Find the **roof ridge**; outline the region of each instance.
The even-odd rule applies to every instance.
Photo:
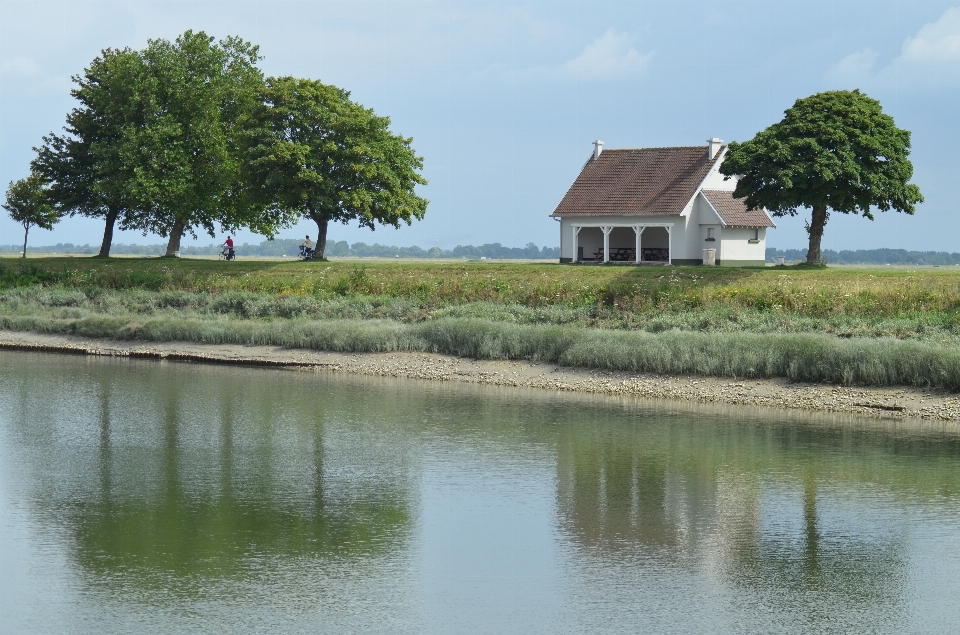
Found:
[[[647,150],[681,149],[707,149],[709,145],[695,145],[691,146],[663,146],[641,147],[615,148],[604,148],[601,153],[606,152],[626,151]]]

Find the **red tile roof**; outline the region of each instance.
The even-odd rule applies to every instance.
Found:
[[[748,210],[743,199],[734,198],[731,191],[703,190],[704,195],[727,226],[752,227],[776,227],[769,216],[762,209]]]
[[[708,146],[604,150],[597,159],[590,159],[551,216],[639,215],[678,215],[695,194],[712,166],[723,155],[723,149],[711,160]]]

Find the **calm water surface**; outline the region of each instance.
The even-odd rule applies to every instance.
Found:
[[[7,633],[904,633],[960,633],[960,435],[942,426],[903,427],[860,420],[826,420],[740,410],[698,410],[638,401],[296,372],[1,352],[0,374],[0,632]]]

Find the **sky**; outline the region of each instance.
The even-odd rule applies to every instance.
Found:
[[[825,90],[858,88],[878,100],[899,126],[912,132],[914,179],[926,198],[913,217],[891,211],[876,214],[876,221],[833,213],[824,233],[824,249],[896,248],[960,252],[960,208],[954,180],[960,178],[960,9],[959,0],[766,0],[465,2],[329,1],[50,2],[0,0],[0,184],[24,177],[42,135],[61,130],[72,106],[71,81],[105,48],[143,48],[149,39],[172,39],[189,28],[220,38],[234,34],[260,46],[264,74],[313,78],[351,90],[353,99],[391,119],[393,131],[412,138],[429,182],[419,193],[430,201],[425,219],[399,229],[331,225],[328,240],[449,248],[458,244],[559,245],[559,226],[549,217],[600,138],[610,148],[703,145],[709,137],[745,141],[780,119],[795,100]],[[32,245],[100,243],[104,226],[99,219],[66,218],[51,231],[31,230]],[[803,216],[777,219],[778,228],[768,234],[767,247],[803,248],[807,241]],[[0,222],[0,245],[21,243],[23,229],[4,215]],[[155,244],[166,242],[160,236],[118,231],[114,242]],[[299,238],[317,231],[311,222],[281,230],[279,238]],[[259,242],[263,237],[241,231],[239,242]],[[196,244],[223,242],[202,234]]]

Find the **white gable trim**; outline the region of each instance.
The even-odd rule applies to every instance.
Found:
[[[717,167],[724,157],[728,150],[728,146],[725,145],[720,152],[718,152],[717,156],[707,173],[701,181],[692,197],[688,201],[681,212],[681,215],[688,210],[692,211],[692,204],[698,194],[702,192],[705,183],[713,171],[715,167]]]
[[[698,194],[707,204],[714,213],[722,226],[727,226],[727,224],[717,210],[703,193],[702,191],[699,191]]]

